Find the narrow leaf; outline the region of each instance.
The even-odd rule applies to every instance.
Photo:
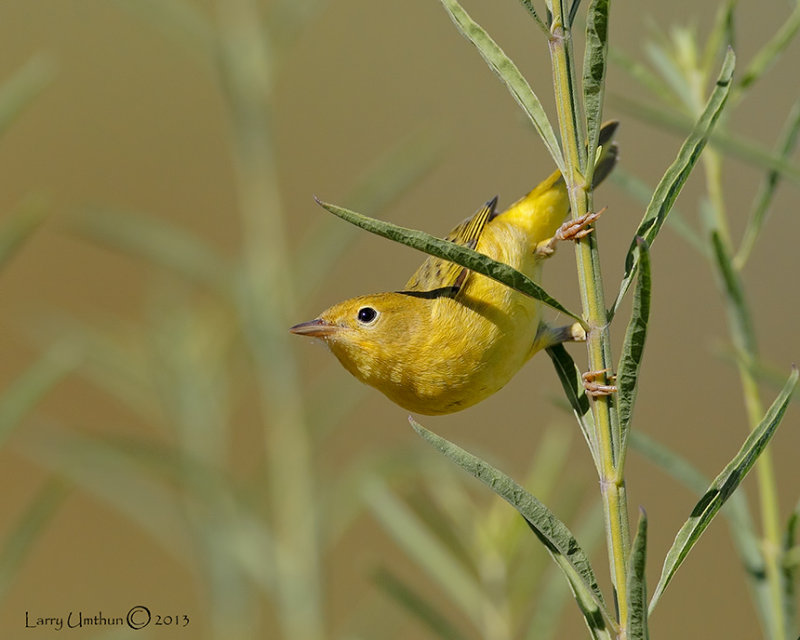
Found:
[[[640,518],[637,530],[632,546],[628,565],[627,590],[629,599],[628,606],[629,615],[627,630],[627,639],[632,640],[648,640],[649,636],[645,569],[646,561],[647,526],[647,516],[643,509],[640,509]]]
[[[772,599],[770,587],[766,580],[764,561],[761,543],[756,532],[746,499],[742,492],[735,492],[722,508],[721,513],[728,525],[729,531],[751,586],[755,605],[764,619],[769,618],[772,607]],[[700,497],[704,495],[710,481],[683,457],[640,431],[634,429],[630,434],[629,444],[654,464]]]
[[[745,297],[744,288],[739,274],[735,271],[730,257],[717,231],[710,234],[714,256],[725,291],[725,304],[735,348],[739,354],[755,354],[757,350],[755,334]]]
[[[587,120],[587,144],[590,151],[596,149],[603,118],[603,110],[608,50],[608,22],[609,0],[593,0],[589,6],[587,14],[586,31],[586,46],[583,67],[583,88],[584,108]],[[593,172],[594,156],[591,152],[587,158],[587,167],[582,168],[588,184],[592,183],[591,176]]]
[[[20,422],[64,376],[77,367],[79,362],[78,354],[72,349],[58,346],[47,353],[10,383],[0,394],[0,446],[8,438],[13,430]]]
[[[46,216],[46,210],[39,198],[30,198],[21,203],[14,212],[5,217],[4,223],[0,229],[0,269],[4,266],[17,252],[41,225]]]
[[[796,3],[793,11],[773,36],[752,59],[742,76],[739,85],[742,90],[748,89],[753,84],[771,67],[781,54],[792,41],[800,28],[800,3]]]
[[[648,205],[654,191],[652,187],[636,176],[625,170],[625,167],[618,165],[610,176],[611,180],[644,206]],[[703,256],[707,256],[709,252],[699,233],[691,226],[677,207],[673,207],[665,225],[676,233]],[[784,380],[781,375],[781,385]]]
[[[747,224],[739,250],[733,262],[737,269],[741,269],[746,262],[759,236],[771,204],[781,176],[780,172],[772,167],[767,173],[759,189],[752,212]],[[787,161],[795,148],[800,132],[800,98],[792,107],[780,137],[775,156]]]
[[[2,135],[20,114],[40,93],[50,82],[55,74],[55,64],[49,57],[40,54],[33,57],[0,86],[0,135]]]
[[[724,503],[728,500],[747,474],[775,432],[784,414],[798,380],[798,369],[794,366],[792,372],[781,392],[767,411],[761,422],[751,433],[737,454],[711,484],[693,510],[691,516],[679,531],[672,546],[667,554],[659,581],[652,597],[649,608],[651,613],[673,576],[692,548]]]
[[[512,95],[528,116],[540,136],[558,168],[564,172],[564,163],[556,137],[542,104],[522,74],[514,63],[480,25],[475,22],[471,18],[456,0],[440,0],[459,30],[477,49],[489,66],[502,80]]]
[[[449,620],[446,615],[437,609],[422,595],[418,593],[387,568],[379,567],[373,575],[373,579],[377,586],[386,594],[412,615],[439,638],[446,640],[466,640],[466,636],[459,631],[456,625]]]
[[[468,248],[449,241],[443,240],[421,231],[410,229],[368,217],[350,210],[315,199],[321,206],[335,215],[355,225],[375,234],[411,247],[429,254],[461,265],[504,284],[522,293],[532,297],[580,322],[580,317],[567,309],[529,278],[515,269]]]
[[[650,248],[687,179],[696,164],[712,130],[728,98],[735,61],[735,57],[732,50],[728,50],[715,86],[703,112],[692,131],[681,147],[677,157],[659,182],[635,235],[644,239]],[[624,276],[615,302],[610,312],[610,317],[614,315],[631,283],[639,264],[640,254],[636,240],[634,240],[626,256]]]
[[[66,484],[52,479],[39,491],[16,524],[3,541],[0,551],[0,597],[4,596],[13,583],[19,569],[36,541],[51,521],[57,509],[63,502],[70,490]]]
[[[549,30],[546,24],[542,21],[534,7],[532,0],[520,0],[521,4],[522,4],[545,34],[549,37]]]
[[[409,418],[414,430],[443,454],[486,485],[515,508],[520,513],[551,555],[569,581],[588,624],[596,628],[605,628],[605,621],[613,623],[606,607],[588,558],[568,528],[543,504],[507,475],[470,453],[419,425],[413,418]]]
[[[638,378],[643,355],[649,321],[651,290],[651,280],[649,250],[645,241],[641,238],[636,238],[639,251],[640,267],[634,297],[632,312],[627,328],[617,371],[618,400],[621,440],[620,451],[625,451],[628,434],[630,430],[632,414],[638,388]]]
[[[563,345],[559,344],[547,348],[546,350],[555,368],[565,394],[576,418],[592,455],[596,466],[599,462],[592,415],[590,409],[590,403],[584,387],[580,371]]]

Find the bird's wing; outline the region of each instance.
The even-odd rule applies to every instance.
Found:
[[[440,291],[446,291],[452,295],[462,287],[470,272],[467,268],[446,260],[429,256],[415,272],[406,284],[404,290],[421,292]],[[452,230],[444,239],[469,248],[475,249],[487,222],[495,216],[495,209],[497,202],[497,196],[482,206],[472,217],[465,220]]]

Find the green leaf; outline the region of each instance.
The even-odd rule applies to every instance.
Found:
[[[580,322],[580,317],[567,309],[529,278],[515,269],[468,248],[449,241],[440,239],[421,231],[410,229],[375,219],[335,205],[323,202],[315,198],[322,207],[337,216],[372,233],[406,245],[434,256],[451,261],[504,284],[522,293],[532,297]]]
[[[440,0],[461,33],[473,44],[490,67],[502,80],[512,95],[528,116],[540,136],[558,168],[564,172],[564,161],[553,129],[541,103],[522,74],[514,63],[480,25],[475,22],[471,18],[456,0]]]
[[[72,348],[61,345],[53,348],[10,383],[0,394],[0,446],[5,441],[20,422],[62,378],[77,367],[79,363],[79,356]]]
[[[617,165],[610,177],[611,180],[644,206],[648,205],[654,191],[652,187],[636,176],[626,170],[624,166]],[[706,257],[709,253],[707,247],[700,235],[689,223],[677,207],[673,207],[667,220],[666,225],[702,255]],[[784,381],[781,375],[781,383]]]
[[[800,28],[800,3],[795,3],[794,10],[769,41],[755,55],[745,70],[739,83],[740,90],[747,89],[765,74],[767,70],[771,67],[794,38]]]
[[[385,530],[406,553],[413,560],[436,582],[451,601],[457,605],[461,613],[475,624],[478,629],[481,625],[481,604],[483,597],[478,581],[456,557],[412,511],[389,491],[377,478],[366,487],[366,500],[374,514]]]
[[[55,64],[49,56],[39,54],[29,60],[0,87],[0,135],[2,135],[20,114],[41,92],[51,81],[55,74]]]
[[[645,567],[646,563],[647,521],[646,513],[641,509],[637,532],[633,541],[628,566],[627,586],[629,615],[627,629],[627,639],[632,640],[645,640],[649,639]]]
[[[781,174],[777,169],[773,168],[768,171],[761,184],[737,254],[734,260],[734,264],[737,269],[741,269],[746,262],[759,236],[774,196]],[[794,104],[790,112],[779,139],[775,155],[779,158],[787,161],[795,148],[797,141],[800,136],[800,98]]]
[[[546,24],[542,21],[537,12],[533,4],[532,0],[520,0],[521,3],[545,34],[549,37],[549,30]]]
[[[354,210],[380,211],[389,206],[430,170],[437,159],[442,145],[438,135],[429,128],[424,128],[409,136],[376,160],[357,180],[344,199],[348,206]],[[296,274],[294,281],[300,289],[296,299],[310,298],[314,290],[323,280],[333,263],[347,251],[358,232],[352,226],[340,224],[336,219],[321,216],[293,252],[296,257],[291,271]]]
[[[0,599],[4,596],[13,583],[19,569],[33,545],[49,524],[58,508],[63,502],[71,489],[62,482],[51,480],[40,489],[14,527],[8,534],[0,547]]]
[[[620,451],[625,451],[628,436],[631,426],[631,420],[638,387],[638,378],[642,360],[648,327],[650,309],[651,287],[650,258],[647,243],[641,238],[636,238],[639,251],[639,271],[630,320],[627,327],[617,371],[618,405],[621,440]]]
[[[725,303],[735,347],[740,354],[755,354],[757,350],[755,334],[747,304],[745,299],[744,288],[740,276],[734,269],[731,259],[721,238],[717,232],[712,232],[711,241],[715,260],[722,278],[725,291]]]
[[[703,112],[692,131],[681,147],[677,157],[659,182],[636,233],[640,237],[651,247],[662,225],[695,165],[724,106],[730,91],[731,81],[735,63],[735,57],[732,50],[728,50],[715,86]],[[640,254],[635,238],[626,256],[624,274],[618,295],[609,315],[613,317],[631,283],[639,264]]]
[[[17,252],[41,225],[46,216],[46,210],[39,198],[28,198],[17,207],[15,211],[5,217],[4,223],[0,230],[0,269],[4,266]]]
[[[764,560],[761,543],[757,535],[744,493],[735,492],[722,508],[721,513],[727,522],[730,534],[739,555],[740,561],[749,579],[755,604],[764,619],[768,617],[772,609],[772,599],[770,586],[766,580]],[[629,444],[642,455],[700,497],[704,495],[710,481],[682,456],[638,430],[630,432]]]
[[[584,108],[587,120],[587,144],[590,151],[596,149],[598,142],[600,129],[602,124],[608,49],[608,22],[609,0],[593,0],[588,9],[586,27],[586,46],[583,67],[583,90]],[[594,156],[591,152],[587,158],[587,167],[582,168],[588,184],[592,182],[590,178],[593,172]]]
[[[544,577],[535,599],[535,607],[532,617],[523,637],[527,640],[547,640],[558,637],[557,630],[563,608],[569,593],[569,584],[565,582],[557,565],[551,565],[551,569]],[[602,506],[598,500],[583,518],[583,522],[578,525],[576,536],[584,542],[584,548],[590,553],[602,543],[604,531]],[[590,627],[593,638],[610,638],[610,636],[597,632]]]
[[[446,615],[435,608],[425,597],[418,593],[387,568],[379,567],[373,575],[373,580],[379,588],[418,620],[438,637],[447,640],[466,640],[466,636],[461,633],[455,624],[448,620]]]
[[[231,266],[223,260],[216,250],[194,235],[178,227],[152,217],[139,214],[107,209],[95,209],[81,214],[69,224],[69,229],[89,240],[142,258],[148,262],[168,269],[195,282],[224,291],[230,291],[233,274]]]
[[[597,634],[608,634],[606,623],[614,624],[606,607],[588,558],[568,528],[543,504],[507,475],[467,451],[426,429],[409,417],[409,421],[417,432],[440,452],[485,484],[514,507],[524,518],[537,537],[544,545],[569,582],[579,606],[590,628],[597,630]]]
[[[547,348],[546,351],[554,366],[568,401],[578,422],[591,453],[596,466],[598,466],[599,462],[593,419],[590,409],[590,403],[584,387],[581,373],[562,343]]]
[[[772,437],[784,414],[798,380],[798,370],[795,366],[783,389],[768,410],[760,423],[750,434],[737,454],[710,485],[701,499],[694,508],[690,517],[679,531],[672,546],[667,554],[659,581],[652,597],[649,608],[651,613],[673,576],[692,548],[724,503],[728,500],[747,474]]]

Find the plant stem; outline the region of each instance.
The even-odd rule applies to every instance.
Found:
[[[221,34],[220,65],[231,116],[234,161],[242,216],[243,258],[239,297],[243,328],[254,362],[263,414],[267,464],[272,495],[271,510],[275,552],[277,614],[283,639],[321,640],[325,636],[321,588],[322,574],[314,476],[313,451],[303,408],[300,376],[286,336],[294,299],[283,212],[277,176],[272,103],[276,51],[263,27],[263,16],[257,0],[217,0]]]
[[[598,396],[593,403],[593,414],[599,453],[599,468],[611,575],[615,591],[619,626],[619,638],[625,638],[628,618],[628,600],[626,585],[630,539],[626,495],[623,469],[617,467],[617,461],[621,459],[618,449],[620,441],[610,396]],[[579,107],[574,68],[574,56],[563,1],[553,2],[553,15],[549,43],[561,137],[565,161],[564,176],[568,189],[573,217],[578,217],[589,211],[591,206],[591,191],[580,168],[586,165],[585,127],[579,125],[583,120]],[[612,365],[609,333],[596,237],[592,234],[576,243],[576,253],[583,310],[589,329],[587,333],[587,347],[590,371],[611,371]]]
[[[761,421],[764,411],[754,373],[754,366],[758,358],[758,349],[752,322],[752,315],[745,299],[740,274],[733,264],[728,232],[726,207],[722,196],[721,159],[716,151],[707,148],[705,157],[706,175],[713,214],[710,218],[711,230],[718,235],[725,255],[724,262],[715,261],[721,292],[727,308],[729,327],[732,341],[739,356],[738,367],[748,421],[752,431]],[[770,611],[764,611],[763,621],[769,638],[773,640],[788,640],[784,606],[784,579],[781,563],[781,527],[775,475],[771,452],[769,446],[760,455],[755,465],[757,475],[763,539],[761,551],[770,595],[769,601]]]

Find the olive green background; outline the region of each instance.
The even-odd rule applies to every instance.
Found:
[[[115,2],[100,0],[10,0],[0,4],[0,79],[7,78],[33,54],[46,52],[58,65],[53,82],[0,140],[0,219],[28,192],[44,193],[53,216],[0,276],[0,387],[7,386],[38,353],[26,330],[33,322],[65,312],[86,319],[140,321],[159,272],[140,261],[77,239],[62,228],[68,213],[89,204],[105,204],[166,218],[196,233],[228,255],[238,250],[239,232],[227,127],[212,65]],[[324,211],[313,203],[312,194],[337,203],[378,158],[410,136],[430,137],[441,146],[436,165],[381,216],[440,235],[495,193],[507,205],[551,171],[551,163],[514,102],[434,0],[395,2],[332,0],[303,33],[280,70],[275,104],[280,184],[293,243]],[[737,373],[713,351],[726,343],[725,315],[706,263],[668,228],[653,250],[653,316],[634,424],[677,450],[712,477],[735,452],[747,432]],[[24,615],[56,615],[69,610],[119,612],[141,602],[166,613],[188,613],[194,620],[189,630],[163,630],[152,637],[201,638],[206,609],[198,579],[112,509],[77,491],[67,500],[34,547],[0,607],[0,635],[11,638],[46,637],[44,631],[24,629]],[[654,637],[757,638],[758,624],[724,525],[715,521],[677,576],[651,621]],[[512,474],[524,471],[543,428],[556,422],[573,431],[575,424],[549,401],[559,390],[547,357],[528,364],[506,388],[477,407],[455,415],[420,422],[463,445],[490,451]],[[784,184],[745,275],[764,358],[784,372],[799,358],[798,315],[797,186]],[[160,437],[157,431],[75,375],[58,385],[0,452],[0,537],[6,534],[46,476],[21,450],[27,434],[54,423],[94,432]],[[364,233],[327,275],[316,299],[302,300],[297,323],[347,296],[399,287],[422,257],[411,250]],[[365,517],[360,518],[327,563],[332,626],[345,619],[345,612],[375,596],[366,575],[375,557],[402,564],[402,553]],[[651,524],[648,572],[652,589],[664,554],[695,501],[694,496],[632,452],[627,473],[631,513],[645,507]],[[404,412],[370,389],[324,451],[327,468],[387,447],[427,447],[410,429]],[[546,45],[517,2],[464,2],[521,68],[547,106],[553,106]],[[795,42],[731,120],[734,129],[770,147],[799,88],[800,43]],[[640,60],[653,25],[696,23],[702,34],[711,24],[714,3],[648,1],[612,3],[612,42]],[[606,115],[623,121],[618,137],[623,165],[653,184],[674,156],[680,139],[638,123],[615,107],[614,95],[642,92],[612,66]],[[595,203],[610,207],[597,227],[609,297],[616,289],[624,255],[643,208],[611,184],[597,191]],[[787,2],[742,0],[737,11],[737,55],[745,62],[788,15]],[[773,442],[784,520],[799,497],[800,415],[793,405]],[[726,163],[726,195],[737,239],[761,174],[737,160]],[[576,308],[576,280],[571,248],[565,245],[545,268],[545,287]],[[243,407],[230,468],[254,468],[261,459],[254,407]],[[286,333],[307,375],[347,376],[323,347]],[[576,429],[569,471],[593,492],[597,487],[589,458]],[[693,175],[677,206],[695,221],[702,180]],[[394,610],[391,637],[425,637],[419,627]],[[577,611],[569,604],[562,637],[584,637]],[[606,562],[600,553],[594,562],[607,585]],[[271,637],[267,604],[263,637]],[[70,637],[90,637],[86,630],[66,632]],[[580,363],[582,346],[569,348]],[[755,502],[752,478],[745,485]]]

